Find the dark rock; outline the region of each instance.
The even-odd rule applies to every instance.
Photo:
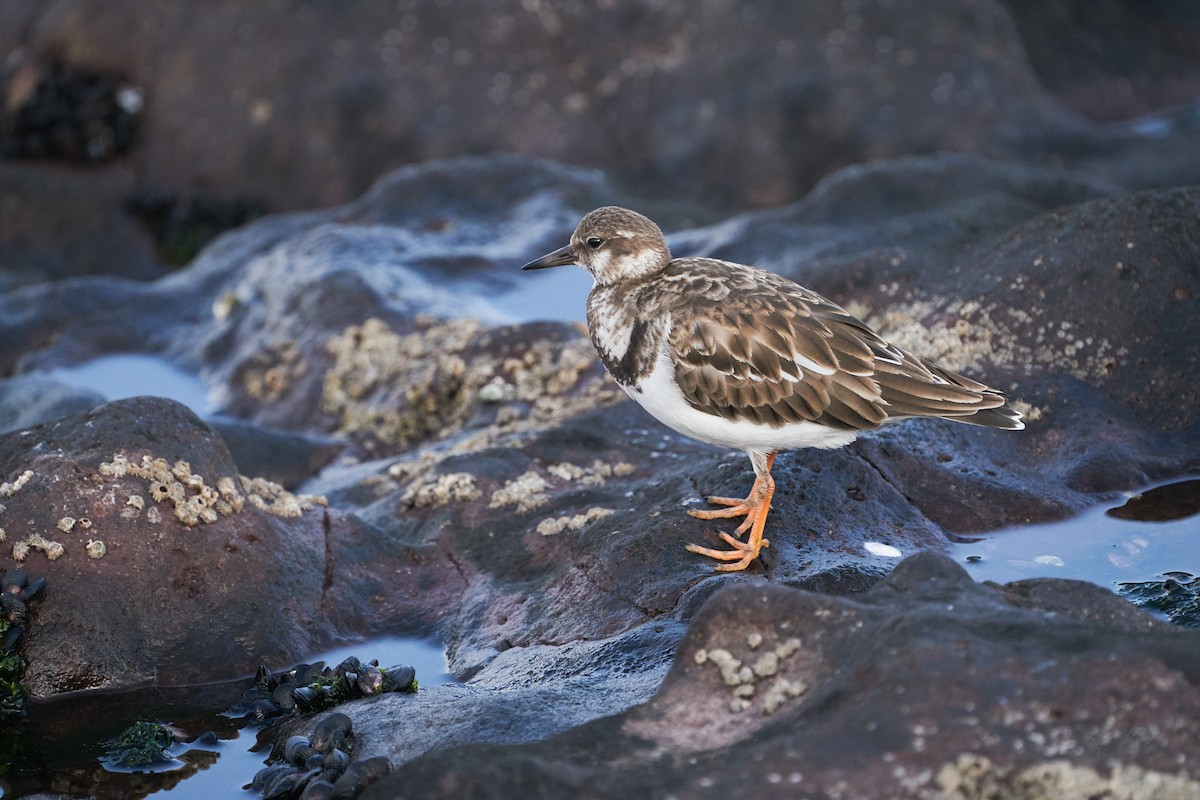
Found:
[[[1150,14],[1108,2],[1102,10],[1067,14],[1079,3],[1057,3],[1045,10],[1019,3],[899,2],[869,7],[699,4],[650,8],[634,2],[528,7],[515,1],[460,9],[422,1],[398,13],[393,2],[360,3],[354,11],[282,0],[254,5],[220,2],[202,25],[182,6],[147,20],[138,5],[87,1],[30,24],[25,62],[63,52],[68,64],[120,72],[146,88],[148,137],[138,163],[150,184],[176,193],[211,184],[237,195],[264,196],[273,207],[294,208],[341,203],[363,191],[381,172],[410,163],[469,153],[517,151],[615,170],[657,189],[713,199],[727,206],[779,204],[801,197],[819,178],[844,165],[905,154],[952,150],[1071,164],[1083,151],[1123,147],[1105,130],[1075,117],[1042,87],[1045,81],[1068,106],[1092,113],[1105,101],[1122,117],[1194,98],[1195,60],[1187,45],[1196,39],[1195,14],[1158,1]],[[1063,60],[1083,50],[1087,55],[1082,75]],[[1096,101],[1079,101],[1075,86],[1100,88]],[[1122,44],[1122,50],[1093,52],[1096,41]],[[329,113],[307,113],[314,102]]]
[[[24,163],[0,161],[0,292],[23,286],[76,276],[102,274],[147,281],[161,276],[165,269],[157,263],[150,237],[120,210],[120,199],[132,186],[132,177],[111,166],[84,173],[49,172]]]
[[[951,561],[932,553],[910,557],[872,590],[850,600],[771,585],[732,585],[715,595],[694,621],[660,690],[648,703],[541,742],[513,747],[479,745],[442,750],[411,761],[365,794],[365,799],[416,795],[434,797],[686,796],[690,797],[841,796],[883,797],[974,796],[1064,797],[1066,785],[1087,785],[1091,796],[1152,781],[1185,797],[1200,791],[1200,773],[1188,766],[1196,752],[1196,719],[1200,719],[1200,637],[1140,615],[1111,594],[1074,581],[1036,581],[1054,601],[1044,607],[1019,588],[980,586]],[[977,785],[991,786],[993,794],[977,794]]]
[[[1106,515],[1121,519],[1145,521],[1168,521],[1185,518],[1200,513],[1200,480],[1192,479],[1161,486],[1141,493],[1129,499],[1123,506],[1109,510]]]
[[[293,489],[317,473],[335,459],[346,447],[344,442],[332,438],[308,435],[304,433],[275,429],[228,417],[213,417],[207,423],[220,434],[242,474],[261,476]]]
[[[13,483],[27,470],[31,473],[24,484],[4,500],[3,525],[7,534],[6,549],[27,549],[27,557],[53,589],[32,616],[22,652],[29,665],[24,681],[34,696],[42,697],[78,689],[127,687],[153,679],[162,685],[178,685],[243,675],[260,658],[288,659],[329,645],[347,625],[361,625],[365,608],[354,580],[343,584],[333,562],[340,548],[330,542],[342,535],[353,541],[355,525],[325,510],[303,511],[279,493],[257,508],[218,435],[183,407],[161,398],[139,398],[107,404],[92,411],[0,437],[0,474]],[[137,466],[145,454],[175,466],[181,460],[211,488],[230,476],[245,504],[239,513],[212,514],[217,520],[188,527],[177,517],[171,501],[155,502],[150,482],[132,475],[104,474],[118,453]],[[87,544],[94,539],[105,542],[100,559]]]
[[[104,403],[104,397],[95,392],[69,387],[54,380],[34,374],[14,377],[0,381],[0,434],[21,429],[66,416],[84,412]]]
[[[128,196],[125,201],[125,209],[144,223],[154,235],[160,258],[168,264],[181,265],[189,263],[201,249],[223,232],[243,225],[266,214],[265,203],[251,198],[220,198],[210,192],[202,192],[186,198],[161,192],[143,191]]]
[[[1087,0],[1004,0],[1040,82],[1068,107],[1092,119],[1107,121],[1141,116],[1156,109],[1193,102],[1200,92],[1200,13],[1195,5],[1184,0],[1154,0],[1132,3],[1109,0],[1100,3]]]

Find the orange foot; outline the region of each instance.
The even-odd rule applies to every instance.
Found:
[[[728,506],[722,509],[704,510],[689,509],[687,513],[696,518],[708,520],[745,516],[744,520],[732,536],[722,531],[718,536],[733,549],[719,550],[692,544],[685,546],[688,551],[710,557],[723,562],[714,568],[718,571],[731,572],[745,569],[759,554],[762,548],[769,546],[769,541],[763,538],[763,531],[776,485],[770,474],[776,453],[772,452],[765,456],[754,453],[749,454],[756,472],[756,480],[747,498],[743,499],[713,496],[706,499],[710,504]],[[750,533],[749,538],[743,543],[740,538],[748,529]]]

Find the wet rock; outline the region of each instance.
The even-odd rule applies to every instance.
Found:
[[[331,643],[342,628],[366,610],[353,585],[335,581],[333,537],[355,538],[354,524],[264,482],[241,480],[225,446],[213,431],[181,405],[155,397],[109,403],[92,411],[0,437],[0,474],[6,477],[0,526],[5,530],[4,561],[25,560],[55,589],[31,617],[21,651],[28,664],[24,683],[38,698],[76,689],[129,687],[152,679],[168,686],[242,675],[261,657],[292,658]],[[102,538],[107,546],[103,558],[88,558],[86,542]],[[159,466],[142,467],[144,456],[170,470],[170,479],[157,478]]]
[[[364,795],[370,799],[407,793],[443,797],[667,795],[732,798],[770,796],[779,791],[878,797],[979,796],[971,785],[989,784],[999,796],[1062,797],[1063,784],[1083,782],[1095,787],[1159,785],[1183,797],[1200,790],[1200,774],[1187,766],[1196,756],[1200,636],[1153,620],[1106,592],[1073,581],[1043,580],[1002,587],[975,584],[961,568],[933,553],[909,558],[870,591],[852,598],[837,598],[776,585],[737,585],[717,592],[694,620],[657,695],[645,704],[538,743],[505,747],[482,745],[452,748],[414,759]],[[1031,598],[1029,583],[1057,599],[1047,606]],[[1084,604],[1100,613],[1079,614]]]
[[[227,417],[216,417],[208,420],[208,424],[221,435],[240,471],[244,474],[261,476],[293,489],[310,478],[335,459],[346,447],[345,442],[333,438],[308,435],[302,432],[286,431]]]
[[[103,403],[106,399],[99,393],[67,386],[49,378],[34,374],[14,377],[0,381],[0,433],[31,427],[44,422],[87,411]]]

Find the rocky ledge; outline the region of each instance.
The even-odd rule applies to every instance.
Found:
[[[577,324],[514,319],[512,300],[539,291],[515,266],[561,241],[582,212],[616,194],[601,175],[525,158],[470,159],[399,171],[347,208],[261,220],[220,239],[188,268],[151,284],[93,277],[25,287],[0,295],[0,340],[10,378],[0,382],[0,416],[15,428],[0,438],[5,557],[47,581],[20,645],[35,698],[88,689],[209,682],[250,674],[259,663],[291,664],[336,642],[386,633],[437,637],[460,684],[347,704],[362,757],[386,756],[397,769],[375,796],[419,785],[435,796],[506,796],[518,786],[544,786],[546,793],[760,796],[1052,797],[1152,785],[1182,797],[1195,790],[1196,634],[1160,624],[1100,589],[1063,581],[980,587],[940,556],[951,536],[1067,517],[1117,492],[1196,471],[1200,461],[1196,358],[1200,193],[1190,187],[1128,193],[1085,176],[941,154],[852,168],[829,178],[801,203],[672,234],[674,250],[762,263],[843,302],[901,343],[1009,390],[1029,416],[1029,430],[1013,435],[930,421],[893,426],[840,451],[781,455],[768,551],[746,574],[718,575],[683,545],[714,542],[721,527],[684,516],[705,495],[743,492],[752,478],[744,458],[685,440],[655,423],[609,384]],[[168,399],[110,401],[50,382],[47,369],[131,349],[203,374],[222,413],[206,420]],[[431,217],[413,198],[450,181],[502,188]],[[308,718],[279,731],[307,733]],[[552,301],[577,308],[581,294]]]

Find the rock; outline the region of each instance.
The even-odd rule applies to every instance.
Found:
[[[264,482],[241,481],[227,450],[215,433],[182,406],[159,398],[134,398],[0,437],[0,474],[7,480],[0,523],[5,531],[5,560],[22,556],[49,587],[23,639],[27,687],[36,698],[81,689],[128,687],[152,680],[164,685],[181,685],[247,674],[261,659],[286,660],[331,644],[364,607],[354,585],[344,586],[332,563],[338,551],[331,538],[353,539],[354,524]],[[144,456],[160,460],[172,474],[161,484],[137,476]],[[86,557],[85,544],[90,540],[104,541],[107,553],[100,559]],[[198,475],[214,496],[207,506],[198,505]],[[189,502],[175,503],[176,491]],[[124,454],[129,466],[116,464]]]
[[[229,449],[233,459],[242,474],[259,476],[278,483],[289,489],[295,489],[330,463],[345,449],[345,443],[339,440],[306,435],[302,433],[274,429],[227,417],[218,417],[208,420],[208,424],[218,433]]]
[[[45,422],[89,410],[104,403],[104,398],[96,392],[76,389],[36,374],[0,380],[0,433],[26,428]]]
[[[996,433],[938,421],[909,422],[865,437],[844,451],[782,454],[765,556],[745,575],[713,577],[709,563],[683,551],[688,542],[714,545],[724,525],[685,517],[707,495],[744,493],[753,479],[746,459],[678,437],[655,423],[608,383],[581,332],[563,323],[506,324],[480,294],[478,281],[519,292],[518,262],[561,242],[581,211],[561,202],[595,204],[606,186],[595,174],[519,157],[431,165],[391,175],[360,201],[334,211],[267,218],[217,240],[191,267],[147,286],[92,277],[1,295],[0,331],[9,360],[22,372],[80,360],[112,347],[148,348],[207,375],[232,422],[213,423],[230,434],[239,462],[331,498],[341,532],[307,555],[342,601],[322,605],[338,612],[343,636],[382,630],[441,635],[456,675],[478,674],[507,651],[609,639],[664,618],[676,619],[722,585],[761,578],[836,593],[863,592],[908,554],[945,548],[946,536],[1067,517],[1105,493],[1177,474],[1196,458],[1196,427],[1191,408],[1168,400],[1193,394],[1194,371],[1154,368],[1194,358],[1195,321],[1187,313],[1197,200],[1191,189],[1125,194],[1110,184],[1068,172],[1045,172],[964,156],[936,156],[854,168],[827,181],[804,203],[672,235],[674,251],[760,261],[850,305],[899,342],[1011,391],[1030,410],[1031,428],[1023,434]],[[1121,271],[1095,272],[1084,286],[1064,285],[1060,272],[1111,257],[1113,251],[1149,275],[1134,290]],[[442,185],[453,225],[412,202]],[[486,198],[455,189],[455,181],[498,187]],[[1119,308],[1120,319],[1106,326],[1091,310]],[[282,661],[291,644],[246,659]],[[342,461],[316,478],[340,442]],[[270,442],[298,444],[292,456]]]
[[[1104,121],[1134,118],[1165,107],[1192,103],[1200,90],[1200,60],[1197,56],[1196,33],[1200,28],[1200,17],[1194,5],[1166,0],[1153,0],[1132,6],[1120,3],[1094,3],[1072,0],[1032,3],[1010,1],[1003,3],[1011,15],[1033,68],[1042,84],[1066,106],[1090,118]],[[1173,34],[1159,37],[1169,30]]]
[[[900,155],[948,150],[1070,164],[1089,151],[1114,147],[1111,131],[1081,119],[1058,103],[1094,114],[1104,100],[1120,119],[1188,100],[1196,66],[1185,45],[1196,37],[1196,15],[1157,4],[1152,16],[1116,8],[1073,14],[1058,3],[1046,10],[957,0],[821,7],[697,5],[648,9],[633,2],[565,7],[508,3],[473,6],[469,14],[432,3],[360,3],[353,12],[282,0],[248,6],[226,0],[201,25],[182,7],[146,20],[137,4],[85,1],[54,13],[26,12],[30,34],[16,63],[35,66],[59,57],[70,66],[117,73],[144,90],[147,135],[137,158],[141,181],[174,194],[216,185],[237,196],[264,197],[273,208],[290,209],[338,204],[364,191],[381,172],[408,164],[470,153],[523,152],[616,171],[653,189],[734,207],[781,204],[797,199],[825,175],[845,165]],[[1092,54],[1093,41],[1119,39],[1123,52]],[[1064,58],[1086,48],[1089,70],[1080,75]],[[1097,100],[1080,100],[1079,85],[1099,88]],[[1074,22],[1082,13],[1087,20],[1086,35]],[[1143,37],[1130,44],[1131,26]],[[314,103],[329,113],[308,114]]]
[[[411,794],[434,797],[678,796],[740,798],[788,793],[899,798],[1004,796],[1038,798],[1083,796],[1070,786],[1105,788],[1158,785],[1166,798],[1191,796],[1200,790],[1200,774],[1187,766],[1196,756],[1200,636],[1145,617],[1108,592],[1077,582],[1046,579],[999,587],[976,584],[962,569],[935,553],[911,556],[871,590],[853,598],[838,598],[777,585],[745,584],[727,587],[715,594],[692,622],[663,685],[649,702],[540,742],[516,746],[473,745],[442,750],[413,760],[363,795],[369,799]]]
[[[166,271],[158,264],[150,237],[121,208],[122,199],[133,183],[119,168],[105,168],[85,173],[59,173],[29,165],[0,160],[0,291],[75,276],[103,274],[144,281],[160,277]]]

